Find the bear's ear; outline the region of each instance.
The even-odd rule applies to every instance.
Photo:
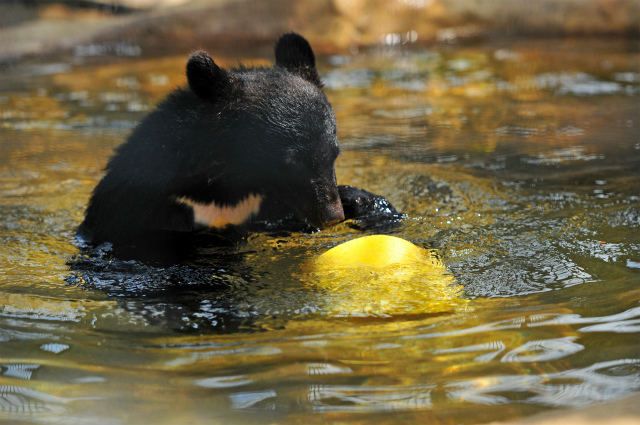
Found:
[[[307,40],[298,34],[292,32],[287,34],[282,35],[275,45],[275,51],[276,65],[282,67],[299,74],[304,78],[321,88],[323,85],[317,73],[315,66],[315,57],[311,47]]]
[[[186,68],[187,79],[189,86],[194,93],[204,100],[213,100],[229,95],[232,89],[234,80],[232,75],[226,70],[221,68],[216,64],[208,53],[204,51],[197,51],[190,56]]]

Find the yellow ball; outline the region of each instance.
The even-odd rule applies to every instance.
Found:
[[[460,298],[461,288],[442,262],[426,250],[398,237],[379,235],[374,235],[355,239],[334,247],[313,260],[307,270],[308,282],[320,290],[326,302],[326,307],[333,315],[344,316],[380,316],[433,313],[466,309],[467,301]]]
[[[361,267],[384,268],[394,265],[407,264],[424,261],[430,258],[429,252],[401,238],[384,235],[373,235],[359,238],[346,242],[327,251],[318,258],[317,263],[322,266],[347,267]]]

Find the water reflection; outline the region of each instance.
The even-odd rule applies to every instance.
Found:
[[[0,397],[3,402],[0,410],[5,411],[18,420],[36,414],[41,414],[45,413],[53,415],[63,415],[68,412],[62,405],[72,400],[65,399],[53,396],[43,392],[22,387],[12,386],[0,386]]]
[[[478,353],[488,351],[488,353],[478,355],[474,359],[475,362],[483,362],[490,361],[494,359],[503,352],[506,348],[505,344],[501,341],[495,341],[497,342],[492,342],[460,347],[443,349],[435,350],[435,353],[439,354],[456,353]]]
[[[435,386],[427,385],[412,387],[372,387],[324,385],[312,386],[309,390],[308,400],[313,406],[313,411],[318,412],[375,412],[397,410],[428,409],[432,407],[431,398],[431,390]]]
[[[541,404],[556,407],[582,407],[609,400],[614,400],[622,394],[640,389],[640,375],[637,370],[640,359],[621,359],[614,361],[598,363],[588,367],[541,375],[500,376],[453,383],[447,385],[449,397],[474,403],[491,405],[508,403],[514,401]],[[617,371],[612,376],[611,371]]]
[[[262,402],[277,397],[277,392],[270,390],[266,391],[243,393],[234,393],[229,396],[232,404],[232,407],[236,409],[252,409],[261,408],[265,410],[276,410],[277,406],[272,402],[260,403]]]
[[[207,378],[195,380],[194,384],[202,387],[211,388],[227,388],[246,385],[254,382],[250,379],[246,379],[246,375],[238,375],[240,376],[223,377]]]
[[[564,315],[558,315],[554,317],[546,316],[538,319],[538,321],[529,325],[532,326],[543,326],[565,324],[577,324],[581,325],[585,324],[596,323],[596,325],[587,326],[579,329],[582,332],[615,332],[619,333],[636,332],[639,328],[634,325],[640,321],[640,307],[637,307],[618,314],[602,317],[582,317],[576,314]]]
[[[530,341],[504,355],[501,359],[502,362],[539,362],[559,359],[576,353],[584,349],[585,347],[574,342],[578,337],[566,337],[557,339]]]
[[[8,385],[2,384],[0,388],[0,417],[13,421],[22,421],[34,419],[38,422],[47,422],[51,420],[69,423],[79,423],[96,424],[100,423],[113,424],[120,422],[106,418],[75,415],[71,406],[75,403],[81,403],[88,400],[98,400],[103,397],[81,397],[73,398],[56,396],[50,393],[32,388],[32,386]],[[10,378],[25,381],[31,380],[32,374],[40,369],[42,365],[34,364],[0,364],[0,373],[2,377]]]

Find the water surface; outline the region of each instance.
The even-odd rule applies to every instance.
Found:
[[[73,234],[110,153],[154,104],[173,88],[184,84],[185,54],[162,57],[63,57],[24,63],[5,71],[0,82],[0,419],[9,422],[106,424],[167,423],[398,423],[471,424],[520,417],[555,408],[588,406],[640,391],[640,291],[637,286],[640,270],[640,55],[636,43],[617,40],[547,40],[444,46],[429,49],[379,48],[352,56],[320,58],[321,73],[338,120],[342,154],[336,165],[339,184],[352,184],[384,195],[408,216],[395,227],[370,228],[351,221],[321,232],[233,232],[226,244],[205,244],[186,259],[172,265],[112,259],[107,251],[82,252]],[[457,304],[391,314],[353,306],[353,312],[335,309],[341,298],[309,283],[300,266],[308,259],[347,239],[382,232],[390,233],[435,251],[462,290]],[[216,58],[222,64],[235,64],[239,58]]]

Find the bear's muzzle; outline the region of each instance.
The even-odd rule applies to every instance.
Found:
[[[320,213],[320,227],[327,228],[337,224],[345,219],[342,203],[338,199],[338,202],[330,205],[326,208]]]

